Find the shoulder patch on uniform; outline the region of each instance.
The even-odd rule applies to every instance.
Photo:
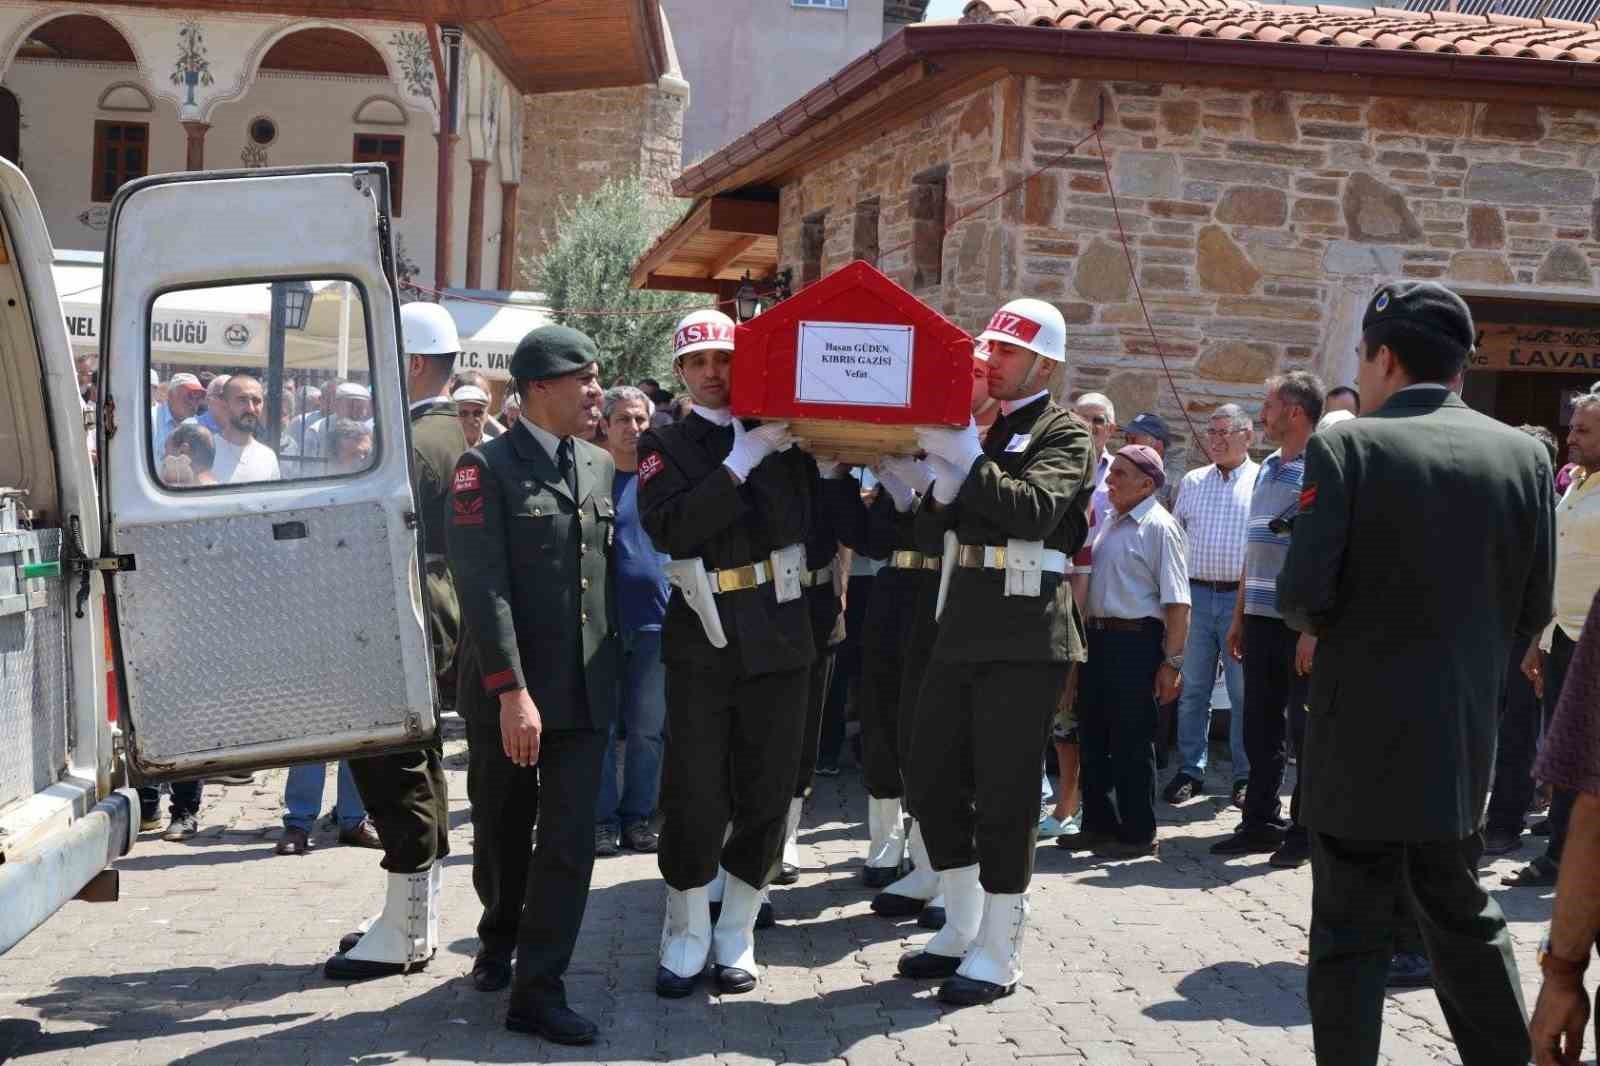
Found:
[[[1316,499],[1317,493],[1317,487],[1315,483],[1302,487],[1299,499],[1299,508],[1302,512],[1307,510],[1312,507]]]
[[[664,460],[659,453],[652,452],[644,456],[639,464],[638,471],[639,484],[643,485],[664,469]]]
[[[477,490],[481,487],[480,479],[481,475],[480,467],[473,465],[467,465],[458,468],[455,472],[452,487],[454,492],[461,492]]]

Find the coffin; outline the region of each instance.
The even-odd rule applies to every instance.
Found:
[[[857,260],[837,270],[736,329],[732,397],[733,411],[740,417],[787,421],[803,446],[819,457],[866,466],[889,454],[910,455],[919,451],[915,431],[918,426],[964,427],[970,419],[973,339],[964,331],[864,261]]]

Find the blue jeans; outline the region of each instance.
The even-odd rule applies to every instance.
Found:
[[[1244,744],[1243,665],[1227,653],[1226,638],[1236,601],[1237,591],[1219,591],[1191,583],[1191,613],[1182,674],[1182,689],[1178,709],[1177,742],[1182,772],[1203,782],[1207,763],[1211,704],[1218,657],[1224,663],[1224,680],[1230,704],[1230,744],[1233,762],[1232,779],[1239,782],[1249,777],[1249,763]]]
[[[623,666],[617,712],[609,731],[604,757],[595,823],[615,829],[651,819],[656,811],[661,771],[666,710],[664,667],[661,660],[661,632],[657,630],[636,630],[621,632]],[[616,742],[619,723],[625,730],[623,777],[620,794],[616,761]]]
[[[285,813],[283,817],[285,828],[297,828],[310,833],[321,811],[326,771],[326,763],[310,763],[289,768],[284,795]],[[335,812],[341,829],[349,829],[359,825],[366,817],[365,809],[347,761],[339,761],[338,766],[337,789]]]

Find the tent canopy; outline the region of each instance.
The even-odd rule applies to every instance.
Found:
[[[267,368],[272,291],[266,282],[174,291],[158,298],[152,321],[151,363],[189,368],[246,367]],[[336,281],[312,282],[313,302],[304,329],[285,331],[285,370],[364,375],[369,368],[366,324],[360,294],[353,285]],[[479,371],[492,380],[507,380],[509,359],[523,336],[551,320],[536,293],[473,292],[441,300],[455,321],[464,347],[456,369]],[[99,349],[102,271],[100,254],[57,251],[53,272],[71,344],[84,355]]]

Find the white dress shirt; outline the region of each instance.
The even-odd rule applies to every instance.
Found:
[[[1142,501],[1131,510],[1118,515],[1114,510],[1101,522],[1092,550],[1093,564],[1084,611],[1090,617],[1132,620],[1151,618],[1164,621],[1164,605],[1191,603],[1183,531],[1174,518],[1151,496]]]

